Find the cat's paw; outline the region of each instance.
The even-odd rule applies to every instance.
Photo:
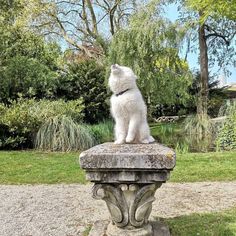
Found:
[[[146,144],[150,143],[149,142],[149,140],[148,139],[145,139],[141,140],[141,143]]]
[[[123,140],[117,140],[113,143],[116,144],[124,144],[126,142]]]
[[[126,139],[126,143],[132,143],[134,140],[134,138],[127,136]]]

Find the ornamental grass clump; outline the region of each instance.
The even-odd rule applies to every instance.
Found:
[[[215,137],[214,126],[209,116],[207,115],[200,115],[196,114],[198,115],[188,117],[184,122],[184,130],[186,134],[186,140],[189,144],[191,150],[194,151],[201,152],[205,152],[213,149]]]
[[[61,151],[65,152],[70,151],[84,150],[89,148],[93,146],[95,142],[94,138],[89,130],[86,126],[80,125],[73,121],[73,119],[64,115],[62,116],[58,116],[51,118],[41,126],[36,136],[35,145],[36,149],[52,151]]]
[[[79,99],[71,101],[65,101],[61,99],[53,101],[44,99],[40,100],[30,99],[25,99],[21,98],[17,100],[11,101],[9,100],[10,104],[4,104],[0,103],[0,149],[13,149],[32,148],[34,139],[36,134],[41,126],[47,122],[55,117],[59,117],[64,115],[71,118],[75,121],[79,123],[83,122],[84,114],[84,109],[83,100]]]

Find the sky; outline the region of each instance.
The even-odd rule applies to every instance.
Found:
[[[178,19],[178,16],[179,14],[177,10],[177,5],[175,4],[168,4],[165,9],[166,17],[170,19],[173,22]],[[196,71],[200,69],[200,66],[198,62],[198,52],[197,49],[195,53],[188,53],[188,57],[187,59],[191,70]],[[224,76],[226,77],[227,84],[229,84],[236,83],[236,68],[232,66],[231,66],[227,68],[231,73],[232,74],[228,76]],[[216,79],[219,75],[221,78],[224,74],[223,73],[223,71],[219,71],[220,68],[216,65],[211,69],[211,75],[214,74],[216,74]],[[63,50],[65,50],[66,49],[68,45],[63,41],[61,44]],[[183,53],[187,51],[183,49]]]
[[[168,18],[173,22],[177,19],[179,14],[177,10],[177,5],[173,4],[171,4],[166,7],[165,11],[167,15],[165,16]],[[199,70],[198,57],[198,52],[196,53],[189,53],[188,57],[188,61],[189,65],[192,70],[197,69]],[[228,84],[235,83],[236,83],[236,68],[232,66],[231,66],[227,68],[232,74],[227,77],[226,75],[227,82]],[[212,70],[213,73],[216,73],[218,70],[219,72],[219,67],[216,65],[215,65]],[[224,73],[221,71],[218,73],[220,77]]]

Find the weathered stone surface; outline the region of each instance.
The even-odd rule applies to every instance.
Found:
[[[145,144],[128,144],[116,145],[112,143],[104,143],[81,153],[80,158],[80,165],[86,172],[86,179],[95,183],[93,189],[93,197],[96,199],[101,199],[105,201],[111,216],[111,221],[108,225],[99,227],[101,235],[97,234],[97,236],[159,236],[170,236],[158,225],[154,225],[149,223],[148,219],[152,209],[152,204],[155,199],[154,195],[156,190],[169,178],[170,171],[174,168],[176,160],[175,152],[169,148],[157,143]],[[96,235],[96,231],[92,231],[92,236]]]
[[[154,184],[147,184],[143,185],[137,184],[122,184],[118,185],[106,184],[95,184],[93,188],[93,197],[96,199],[101,199],[105,201],[111,216],[112,222],[118,227],[122,228],[126,230],[134,230],[138,231],[137,228],[142,228],[146,225],[148,225],[148,219],[152,208],[152,204],[155,199],[154,195],[157,188],[161,187],[161,183]],[[142,235],[146,235],[143,232]]]
[[[107,183],[126,183],[130,182],[141,183],[149,183],[164,182],[169,179],[169,175],[170,175],[168,170],[157,171],[153,170],[147,171],[144,170],[136,171],[107,171],[108,170],[103,171],[99,170],[95,171],[88,171],[87,169],[86,174],[86,179],[92,182]]]
[[[152,224],[153,232],[153,236],[171,236],[170,231],[168,226],[162,222],[156,221],[150,222],[151,226]]]
[[[154,236],[153,233],[152,225],[151,224],[147,224],[140,228],[127,229],[119,228],[114,225],[110,222],[107,227],[107,230],[105,235],[110,236]]]
[[[115,169],[144,170],[144,169],[149,170],[153,169],[157,170],[172,170],[175,165],[175,158],[176,160],[175,152],[171,149],[162,145],[157,143],[145,144],[128,144],[116,145],[112,143],[103,143],[105,144],[98,145],[88,150],[81,153],[80,158],[80,164],[82,168],[86,170],[100,169],[111,169],[114,171]]]
[[[110,231],[113,232],[112,226],[113,225],[109,225],[109,221],[103,221],[99,220],[101,221],[96,221],[91,230],[89,234],[89,236],[108,236],[107,231],[108,225]],[[157,221],[149,222],[152,227],[152,231],[151,235],[154,236],[171,236],[170,233],[168,226],[161,222]],[[137,235],[137,229],[136,231],[132,230],[129,231],[125,230],[121,230],[117,232],[117,230],[115,227],[115,233],[120,233],[117,235],[122,236]],[[140,229],[138,229],[139,233],[142,233]],[[147,231],[149,229],[146,229],[146,233]],[[143,233],[145,230],[144,228]]]

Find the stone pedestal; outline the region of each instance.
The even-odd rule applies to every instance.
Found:
[[[148,219],[152,209],[152,203],[155,199],[155,190],[168,180],[170,171],[174,169],[176,157],[173,150],[157,143],[147,144],[129,144],[115,145],[112,143],[104,143],[81,153],[80,158],[80,165],[86,172],[86,179],[94,183],[93,194],[94,199],[101,199],[105,201],[111,216],[111,222],[107,225],[96,227],[103,228],[104,233],[97,233],[97,236],[101,236],[105,235],[112,236],[147,236],[156,235],[158,228],[149,222]],[[96,236],[95,229],[91,230],[91,236]],[[166,234],[157,233],[160,235],[169,235]]]

